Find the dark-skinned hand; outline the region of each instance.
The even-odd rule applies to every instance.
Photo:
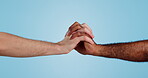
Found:
[[[94,37],[92,33],[92,31],[88,25],[84,23],[85,24],[80,24],[77,22],[76,22],[70,26],[68,31],[67,35],[72,35],[71,39],[76,38],[74,37],[78,37],[84,35],[90,37],[92,40]],[[77,51],[82,54],[87,55],[92,55],[96,52],[97,48],[97,45],[94,41],[94,44],[91,44],[87,42],[83,41],[82,41],[78,43],[75,49]]]

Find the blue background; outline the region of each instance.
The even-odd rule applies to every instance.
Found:
[[[73,22],[77,21],[81,23],[85,22],[92,28],[95,38],[96,43],[101,44],[133,41],[147,39],[148,37],[148,0],[0,0],[0,32],[6,32],[21,36],[27,38],[33,39],[42,40],[53,42],[57,42],[62,40],[68,28]],[[28,58],[24,58],[0,57],[0,78],[144,78],[148,77],[148,63],[138,63],[125,61],[117,59],[113,59],[100,57],[86,55],[82,55],[73,50],[72,52],[66,55],[57,55],[37,57]]]

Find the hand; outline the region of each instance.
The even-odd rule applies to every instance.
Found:
[[[69,29],[70,32],[67,34],[70,35],[72,34],[73,35],[72,39],[73,38],[83,35],[84,36],[86,36],[92,39],[93,37],[94,39],[94,37],[92,33],[92,31],[87,24],[83,23],[85,24],[82,24],[82,25],[77,22],[75,22]],[[90,55],[94,55],[98,48],[97,49],[98,45],[92,40],[94,43],[95,44],[91,44],[85,41],[81,41],[76,47],[75,50],[82,54],[84,54],[87,55],[85,54]]]
[[[72,35],[68,35],[69,31],[67,33],[65,37],[64,40],[61,41],[57,43],[59,46],[60,47],[60,50],[59,51],[61,51],[61,54],[66,54],[69,53],[71,50],[73,50],[77,45],[80,41],[84,41],[91,44],[94,44],[94,43],[91,38],[89,38],[88,36],[85,36],[85,35],[80,35],[78,36],[77,34],[79,34],[79,33],[76,33]],[[76,35],[77,35],[77,36]]]

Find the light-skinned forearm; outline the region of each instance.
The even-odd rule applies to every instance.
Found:
[[[94,54],[93,55],[97,56],[101,56],[105,57],[114,58],[122,59],[130,61],[143,62],[148,61],[148,40],[145,40],[141,41],[127,43],[123,43],[111,44],[102,45],[98,45],[97,44],[98,48]]]
[[[0,32],[0,56],[4,56],[19,57],[27,57],[40,56],[51,55],[60,54],[64,54],[61,49],[60,46],[55,43],[48,42],[35,40],[28,39],[17,36],[10,34],[2,32]]]

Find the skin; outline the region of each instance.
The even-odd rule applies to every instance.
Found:
[[[76,50],[80,53],[85,55],[102,56],[102,57],[115,58],[131,61],[138,62],[147,62],[148,60],[148,40],[141,40],[143,41],[139,41],[124,43],[108,44],[96,44],[94,41],[94,44],[91,44],[87,42],[83,41],[82,41],[76,46],[75,50]],[[74,38],[78,36],[83,35],[90,37],[91,38],[95,37],[92,35],[92,31],[86,23],[82,24],[82,25],[77,22],[73,24],[69,29],[69,31],[70,31],[68,35],[69,35],[73,34]],[[75,33],[76,32],[78,33]]]
[[[34,40],[29,39],[20,37],[18,36],[3,32],[0,32],[0,56],[4,56],[17,57],[27,57],[44,56],[51,55],[66,54],[68,53],[75,48],[77,44],[81,41],[85,41],[89,43],[93,44],[93,42],[90,38],[86,36],[82,36],[76,37],[72,39],[70,39],[73,35],[68,36],[64,36],[66,37],[61,41],[57,43],[53,43],[44,41]]]
[[[74,38],[80,35],[84,35],[90,37],[91,39],[95,37],[94,36],[92,33],[92,30],[87,26],[84,24],[82,24],[82,25],[77,22],[75,22],[69,29],[70,33],[69,31],[68,35],[74,34],[73,35],[72,39],[73,38]],[[90,44],[86,42],[81,41],[76,47],[75,50],[76,50],[80,53],[86,55],[87,54],[88,55],[92,55],[95,50],[96,50],[96,45],[97,45],[93,40],[94,44]]]

